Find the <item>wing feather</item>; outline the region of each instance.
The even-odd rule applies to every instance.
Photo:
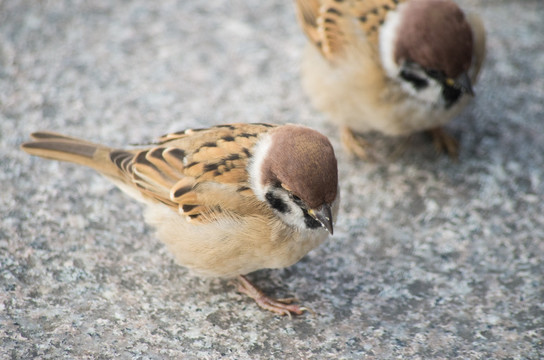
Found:
[[[362,41],[376,53],[378,49],[378,34],[379,28],[383,23],[389,11],[397,9],[398,5],[407,0],[296,0],[297,16],[303,30],[310,40],[330,62],[344,54],[347,47],[351,44],[356,44]]]
[[[230,216],[233,208],[250,209],[246,204],[255,205],[256,198],[250,189],[246,168],[251,156],[252,149],[261,134],[276,126],[267,124],[232,124],[212,127],[208,129],[191,129],[163,136],[149,148],[136,150],[128,150],[114,149],[58,134],[43,132],[33,134],[34,141],[23,144],[22,148],[31,154],[53,159],[74,162],[91,167],[109,178],[124,191],[140,200],[149,201],[156,201],[167,205],[193,222],[205,222],[215,219],[218,214]]]
[[[162,136],[155,147],[141,151],[133,156],[129,164],[124,160],[119,163],[127,174],[145,195],[173,207],[191,222],[206,222],[212,220],[215,216],[228,210],[234,203],[250,199],[248,176],[246,168],[251,155],[251,149],[255,144],[260,134],[269,130],[271,126],[267,124],[233,124],[204,129],[188,130]]]

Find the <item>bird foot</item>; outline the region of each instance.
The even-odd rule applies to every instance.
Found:
[[[370,148],[370,144],[348,127],[343,127],[341,131],[341,139],[345,149],[347,152],[362,160],[368,161],[372,159],[371,158],[368,151]]]
[[[292,303],[298,300],[295,298],[290,298],[274,299],[267,296],[244,276],[241,275],[237,277],[239,281],[237,289],[238,291],[247,295],[253,299],[262,308],[280,315],[285,316],[292,317],[292,314],[300,315],[305,311],[312,312],[311,309],[294,304]]]
[[[445,153],[453,159],[457,161],[459,153],[459,144],[456,138],[449,134],[442,128],[434,128],[427,131],[431,136],[436,150],[440,153]]]

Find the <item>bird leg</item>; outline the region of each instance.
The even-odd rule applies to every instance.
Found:
[[[427,131],[431,136],[433,140],[433,143],[437,151],[441,153],[444,152],[448,154],[452,158],[456,160],[458,159],[459,149],[459,144],[457,140],[453,136],[449,134],[442,128],[438,127],[439,128],[434,128]]]
[[[292,303],[298,300],[294,298],[273,299],[264,294],[264,292],[259,289],[253,284],[243,275],[239,275],[238,278],[239,281],[237,289],[238,291],[247,295],[256,301],[257,304],[262,308],[283,316],[284,315],[291,317],[291,314],[301,315],[305,311],[309,311],[307,307],[302,307]]]
[[[367,151],[370,147],[369,143],[359,136],[348,127],[343,127],[341,131],[341,139],[343,144],[346,151],[362,160],[370,160],[370,157]]]

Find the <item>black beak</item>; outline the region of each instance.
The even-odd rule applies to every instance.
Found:
[[[462,92],[466,93],[472,96],[474,96],[474,92],[472,86],[471,81],[467,73],[462,73],[455,81],[455,86],[459,88]]]
[[[329,204],[324,204],[316,209],[311,209],[307,212],[318,221],[320,222],[322,226],[326,228],[331,235],[333,234],[333,221],[331,208]]]

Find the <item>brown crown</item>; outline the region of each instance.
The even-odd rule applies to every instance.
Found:
[[[399,29],[395,50],[395,61],[399,64],[403,61],[413,61],[425,68],[444,72],[447,77],[456,78],[469,69],[472,58],[473,42],[472,31],[462,11],[452,0],[412,0],[407,3]]]
[[[316,131],[305,127],[292,125],[286,125],[273,130],[271,146],[262,167],[262,177],[263,185],[274,183],[282,184],[294,194],[299,197],[311,208],[316,208],[325,203],[331,204],[336,197],[338,186],[338,176],[337,163],[333,148],[328,139]]]

